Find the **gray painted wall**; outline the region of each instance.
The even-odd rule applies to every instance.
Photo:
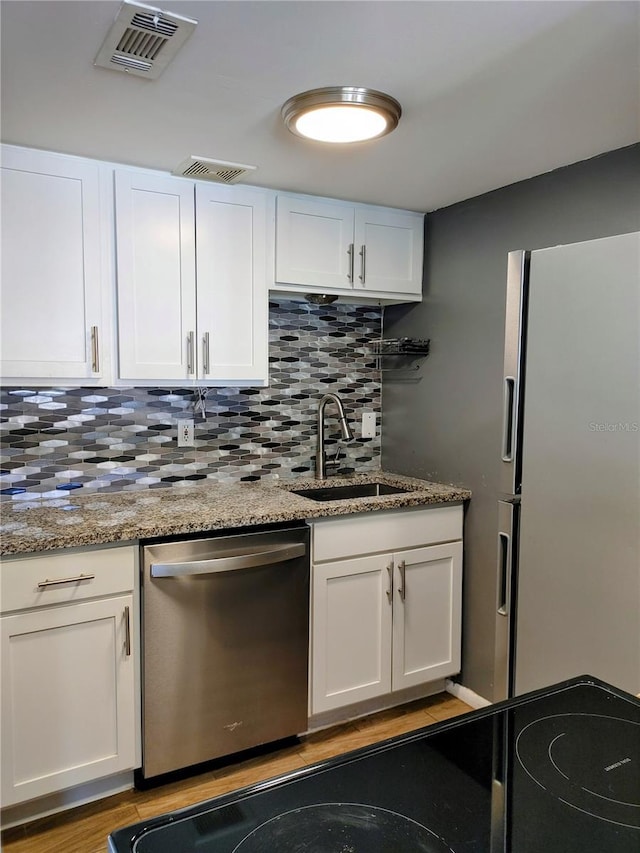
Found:
[[[514,249],[534,249],[640,230],[640,145],[635,145],[524,181],[429,214],[426,223],[424,298],[422,304],[385,309],[385,337],[413,336],[431,338],[431,354],[422,364],[420,382],[408,382],[389,372],[384,373],[382,467],[388,470],[471,487],[473,494],[465,519],[465,560],[463,618],[463,684],[488,699],[493,699],[493,672],[498,472],[502,403],[502,369],[507,252]]]

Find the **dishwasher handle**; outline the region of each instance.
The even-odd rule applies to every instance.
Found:
[[[286,544],[264,551],[210,559],[185,562],[151,564],[150,569],[151,577],[159,578],[184,577],[198,575],[202,575],[226,572],[264,566],[304,556],[306,552],[305,544],[297,543],[295,544]]]

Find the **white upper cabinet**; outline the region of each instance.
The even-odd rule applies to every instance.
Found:
[[[275,291],[328,293],[361,300],[369,299],[384,302],[420,301],[422,292],[424,216],[420,214],[364,205],[354,205],[337,201],[278,194],[276,217],[276,252]]]
[[[101,211],[99,164],[77,158],[3,145],[2,154],[2,210],[1,373],[5,383],[38,379],[51,384],[60,380],[71,380],[71,384],[104,384],[108,377],[108,355],[105,348],[109,339],[109,331],[102,322],[102,284],[104,276],[101,242],[106,232]]]
[[[116,172],[116,209],[119,379],[140,384],[192,381],[205,384],[266,384],[268,367],[267,350],[268,309],[266,279],[266,195],[258,190],[198,184],[148,173]]]
[[[422,290],[423,264],[423,229],[424,219],[422,215],[394,210],[359,206],[356,210],[355,229],[354,288],[369,291],[415,295],[421,298]]]
[[[2,288],[0,298],[0,374],[5,384],[38,385],[184,384],[256,386],[268,385],[268,289],[299,299],[311,293],[335,295],[352,302],[401,303],[421,300],[424,216],[420,214],[335,200],[285,194],[253,187],[229,186],[174,177],[150,170],[114,169],[114,164],[13,146],[2,146]]]
[[[199,377],[208,382],[267,384],[268,375],[268,294],[266,280],[267,195],[258,190],[202,184],[196,185],[197,282],[197,320],[199,351],[197,357]]]
[[[352,268],[354,229],[354,208],[340,203],[279,195],[277,199],[276,218],[276,282],[283,284],[303,285],[309,288],[332,288],[347,289],[352,287]]]
[[[194,377],[194,356],[196,321],[195,232],[193,185],[180,179],[159,177],[151,173],[116,172],[116,218],[119,378],[125,380],[183,380]]]

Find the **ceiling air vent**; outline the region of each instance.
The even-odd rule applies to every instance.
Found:
[[[197,21],[141,4],[125,0],[94,62],[96,66],[104,67],[151,79],[157,78],[166,67],[194,30]]]
[[[173,170],[172,174],[217,182],[227,184],[237,183],[249,173],[257,170],[256,166],[211,159],[194,155],[183,161]]]

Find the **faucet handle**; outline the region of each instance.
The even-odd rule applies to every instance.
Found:
[[[342,452],[342,448],[339,444],[337,447],[336,453],[333,459],[326,461],[325,465],[327,468],[332,467],[339,466],[339,459]]]

